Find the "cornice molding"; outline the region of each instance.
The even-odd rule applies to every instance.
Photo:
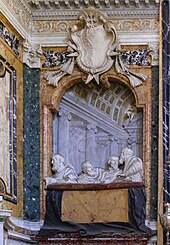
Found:
[[[113,18],[115,19],[122,18],[126,19],[127,18],[156,18],[158,15],[158,8],[149,10],[144,9],[136,10],[137,9],[125,10],[100,10],[102,11],[106,14],[107,14],[109,18]],[[33,20],[44,19],[55,20],[56,18],[60,20],[66,19],[70,20],[71,19],[76,19],[78,14],[81,11],[79,10],[68,10],[70,11],[62,10],[57,10],[55,11],[45,11],[33,12],[32,14]]]
[[[0,9],[2,12],[16,29],[18,30],[21,35],[30,40],[31,32],[32,35],[37,34],[43,32],[65,32],[67,29],[69,24],[74,22],[76,20],[80,10],[87,6],[90,2],[87,0],[80,1],[52,0],[48,1],[38,0],[26,0],[28,1],[20,0],[1,0]],[[158,8],[159,0],[152,1],[148,2],[147,0],[134,1],[124,0],[123,1],[117,0],[114,1],[114,8],[113,3],[109,3],[109,1],[95,0],[91,0],[90,4],[95,6],[96,9],[100,9],[104,13],[108,15],[109,19],[113,20],[114,24],[118,31],[124,31],[129,30],[133,31],[140,30],[154,30],[158,28]]]
[[[109,18],[114,17],[114,18],[131,16],[135,17],[146,16],[146,17],[151,16],[157,16],[158,14],[159,0],[147,1],[149,0],[136,0],[132,1],[128,0],[117,0],[113,1],[107,0],[80,0],[82,1],[76,0],[72,1],[66,0],[35,0],[26,0],[32,10],[32,15],[34,19],[45,17],[50,19],[55,17],[60,18],[67,18],[76,19],[79,12],[90,5],[103,12],[108,15]]]
[[[55,14],[47,5],[44,14],[38,9],[37,15],[42,16],[40,15],[48,16],[40,18],[34,16],[35,13],[30,5],[31,0],[23,1],[25,0],[1,0],[0,10],[3,14],[22,37],[24,39],[29,41],[33,46],[40,45],[43,47],[56,47],[58,46],[65,47],[67,43],[67,31],[70,25],[72,25],[76,22],[78,14],[80,13],[80,9],[76,8],[72,9],[67,8],[62,5],[62,9],[55,9]],[[120,1],[120,4],[123,4],[123,8],[118,8],[118,4],[116,8],[107,7],[100,1],[101,5],[97,9],[104,8],[103,12],[108,14],[110,20],[112,20],[119,36],[119,39],[122,44],[129,45],[144,45],[149,44],[153,49],[153,58],[157,64],[157,50],[159,39],[158,6],[159,0],[156,0],[148,5],[146,4],[147,0],[140,1],[146,7],[138,9],[137,6],[129,9],[125,4],[126,0]],[[82,0],[79,7],[83,8],[85,4],[86,0]],[[55,19],[53,20],[48,12],[52,11],[51,15],[54,14]],[[50,6],[54,5],[55,0],[50,1],[50,2]],[[73,1],[69,1],[73,7]],[[42,1],[44,4],[49,1]],[[133,17],[137,13],[137,18]],[[40,2],[40,0],[36,0],[35,2]],[[94,5],[94,0],[92,0],[92,4]],[[60,12],[62,17],[60,20]]]
[[[30,34],[30,29],[31,17],[30,13],[28,13],[27,9],[23,8],[23,5],[22,5],[20,0],[14,0],[16,1],[10,0],[1,0],[0,8],[0,12],[5,16],[10,23],[25,40],[26,38],[30,40],[31,39]]]
[[[68,8],[66,9],[74,8],[79,9],[82,7],[86,7],[90,5],[94,5],[95,8],[110,8],[114,6],[115,8],[119,8],[121,5],[126,8],[133,7],[139,8],[141,6],[146,6],[144,7],[149,8],[152,6],[158,6],[159,4],[159,0],[147,1],[149,0],[136,0],[132,1],[128,0],[118,0],[114,1],[106,0],[90,0],[92,1],[86,0],[80,0],[82,1],[76,0],[71,0],[73,1],[65,0],[57,0],[59,1],[53,0],[26,0],[26,1],[30,6],[33,9],[42,9],[46,8],[50,9],[53,8],[57,9],[62,8]]]

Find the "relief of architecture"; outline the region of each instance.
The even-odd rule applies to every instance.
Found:
[[[170,213],[169,182],[169,73],[169,1],[125,0],[58,1],[26,0],[2,0],[0,6],[0,172],[0,244],[18,245],[23,244],[92,244],[126,244],[161,245],[170,243],[169,220]]]

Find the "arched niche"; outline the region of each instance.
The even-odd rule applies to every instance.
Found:
[[[90,157],[93,159],[87,159],[92,161],[95,166],[103,167],[107,157],[111,154],[119,155],[122,147],[130,144],[139,157],[143,158],[144,168],[144,181],[147,193],[147,218],[149,218],[150,206],[150,185],[151,153],[151,74],[149,68],[145,67],[145,68],[134,68],[134,71],[141,72],[145,69],[145,72],[148,76],[148,80],[140,86],[135,88],[131,87],[127,78],[122,75],[117,75],[113,69],[106,73],[100,77],[100,86],[96,85],[92,82],[85,86],[86,75],[80,71],[76,71],[71,75],[62,78],[57,88],[50,85],[48,85],[46,80],[42,79],[41,88],[41,138],[42,180],[48,175],[50,175],[51,159],[54,153],[64,153],[60,151],[64,146],[64,142],[60,145],[60,149],[54,147],[55,144],[58,144],[57,139],[58,136],[53,135],[53,131],[58,131],[62,134],[59,128],[53,122],[59,120],[64,116],[66,117],[65,125],[70,122],[73,117],[74,119],[74,123],[78,123],[77,118],[81,119],[79,122],[79,128],[84,127],[87,136],[87,130],[95,132],[95,130],[103,134],[107,135],[107,141],[109,135],[106,128],[104,130],[104,120],[105,118],[108,124],[112,122],[112,126],[119,127],[120,130],[123,125],[125,130],[122,134],[122,141],[116,137],[117,143],[110,131],[110,144],[107,148],[107,153],[105,153],[105,159],[102,160],[102,165],[98,164],[98,159],[92,156]],[[88,96],[92,96],[97,90],[101,90],[97,92],[105,91],[104,96],[112,96],[116,94],[111,95],[111,91],[113,92],[115,86],[115,92],[118,87],[123,87],[122,94],[130,93],[131,100],[127,103],[127,107],[130,103],[136,106],[137,112],[141,115],[136,119],[141,122],[139,123],[142,127],[142,143],[140,147],[141,151],[135,149],[133,145],[138,141],[137,138],[141,137],[136,135],[136,142],[132,140],[128,141],[129,135],[133,133],[133,128],[137,122],[135,122],[136,118],[134,117],[130,124],[128,124],[129,117],[125,120],[126,114],[123,118],[126,109],[126,105],[123,107],[119,110],[120,116],[111,120],[106,113],[102,114],[102,104],[97,113],[98,117],[101,115],[102,119],[102,126],[96,125],[90,118],[93,117],[89,115],[89,122],[87,116],[88,113],[84,114],[82,110],[83,106],[82,100],[79,110],[80,114],[78,115],[75,114],[76,100],[76,96],[74,97],[75,101],[71,100],[74,99],[68,97],[75,92],[76,88],[80,88],[84,91],[91,91]],[[116,106],[119,101],[120,104],[121,92],[116,101],[112,103],[112,117],[114,117],[116,110]],[[69,160],[69,153],[71,152],[70,148],[65,156],[67,162],[68,161],[74,165],[73,159],[75,158],[73,154]],[[44,185],[42,185],[42,206],[44,207],[45,200]],[[117,144],[119,141],[120,145],[117,147],[117,151],[114,152],[114,146],[110,147],[111,143]],[[80,157],[80,159],[76,159],[76,163],[81,164],[83,157]],[[67,141],[67,150],[70,139],[68,136]],[[80,172],[80,165],[76,170]],[[60,139],[62,138],[67,135],[62,135]],[[89,107],[85,107],[87,112]],[[84,152],[89,150],[84,148]],[[84,142],[87,140],[84,136]],[[74,138],[70,140],[73,142],[74,142]],[[84,143],[82,139],[82,148]],[[88,101],[92,101],[92,97]],[[71,128],[75,128],[73,124]],[[74,106],[69,101],[73,102]],[[84,156],[85,160],[87,155]],[[125,136],[123,139],[123,133]]]

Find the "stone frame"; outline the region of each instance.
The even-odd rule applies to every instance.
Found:
[[[44,73],[48,70],[54,70],[49,68],[45,68],[41,70],[40,98],[41,116],[40,115],[41,127],[41,178],[42,182],[41,187],[41,217],[44,217],[45,209],[45,184],[43,180],[50,172],[50,164],[53,153],[52,138],[52,124],[53,120],[52,116],[53,112],[57,112],[59,109],[59,105],[62,98],[65,92],[70,88],[75,85],[86,81],[87,75],[79,70],[75,70],[72,75],[68,75],[62,78],[59,83],[58,88],[48,84],[44,77]],[[134,72],[143,73],[148,76],[148,80],[141,85],[141,86],[133,88],[129,83],[128,79],[122,75],[118,75],[113,68],[107,72],[100,76],[100,84],[106,88],[109,88],[111,82],[115,80],[123,84],[128,87],[132,92],[135,98],[137,108],[143,108],[143,151],[144,173],[144,182],[146,189],[147,197],[146,212],[147,216],[147,220],[149,220],[150,214],[150,192],[151,186],[150,182],[151,172],[151,145],[152,133],[151,129],[152,121],[152,82],[151,67],[147,66],[141,67],[134,65],[130,67]],[[87,86],[92,87],[94,82],[91,82]]]

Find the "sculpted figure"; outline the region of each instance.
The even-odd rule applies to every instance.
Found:
[[[74,166],[69,165],[65,165],[64,160],[64,159],[61,155],[57,154],[53,156],[52,163],[52,171],[55,173],[51,176],[53,177],[49,177],[45,178],[46,184],[46,186],[53,183],[77,183],[77,175],[73,167]]]
[[[107,174],[105,182],[106,183],[116,182],[117,178],[117,176],[121,174],[122,173],[122,169],[121,171],[118,166],[119,164],[119,158],[115,156],[110,156],[107,163]]]
[[[106,171],[104,169],[100,168],[94,168],[92,164],[88,161],[86,161],[82,163],[82,171],[79,175],[77,180],[79,184],[80,183],[84,184],[97,183],[104,183],[106,175]]]
[[[143,173],[143,164],[141,159],[133,155],[133,151],[132,150],[128,148],[124,148],[121,153],[120,160],[119,164],[124,164],[124,168],[122,172],[123,173],[119,175],[120,180],[136,182],[140,182],[142,181]]]

